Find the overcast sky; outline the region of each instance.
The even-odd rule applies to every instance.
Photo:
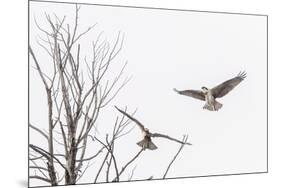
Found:
[[[183,135],[187,133],[192,146],[186,146],[171,168],[168,177],[181,177],[256,172],[266,171],[266,17],[258,16],[163,10],[111,7],[83,5],[80,12],[79,25],[81,31],[96,23],[95,29],[86,35],[81,42],[81,51],[86,54],[89,50],[92,40],[96,38],[100,31],[104,31],[103,36],[109,40],[114,40],[120,30],[125,35],[124,46],[111,72],[117,72],[125,62],[129,61],[124,75],[133,76],[131,80],[123,89],[115,99],[102,113],[98,122],[101,134],[109,132],[113,126],[114,119],[118,114],[114,108],[114,104],[121,108],[128,107],[128,111],[132,112],[137,108],[136,118],[142,122],[152,132],[162,133],[181,139]],[[178,149],[179,145],[166,139],[157,138],[153,141],[159,148],[154,151],[145,151],[135,164],[137,165],[133,179],[144,179],[152,176],[156,178],[161,178],[169,162]],[[241,71],[247,71],[247,78],[228,95],[218,100],[224,106],[217,112],[211,112],[202,109],[204,102],[176,94],[172,89],[199,89],[203,86],[212,87],[217,85],[224,81],[237,75]],[[75,6],[68,4],[30,2],[30,41],[44,70],[48,72],[51,67],[45,66],[47,60],[46,55],[38,46],[35,41],[39,32],[34,23],[34,18],[45,27],[44,12],[61,16],[66,15],[69,22],[73,23]],[[31,68],[30,75],[30,122],[40,127],[44,127],[47,131],[47,108],[44,88],[37,72]],[[121,164],[140,150],[135,143],[142,140],[140,130],[136,127],[129,135],[118,142],[117,147],[117,156]],[[42,139],[35,133],[31,132],[30,139],[31,143],[44,144]],[[91,171],[96,172],[92,166],[81,181],[86,183],[92,181]],[[88,154],[92,153],[89,147]],[[30,65],[34,65],[31,60]]]

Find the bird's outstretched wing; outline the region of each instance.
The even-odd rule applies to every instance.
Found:
[[[213,88],[212,89],[212,93],[215,98],[219,98],[224,96],[230,92],[233,89],[242,81],[246,78],[246,72],[239,72],[239,74],[235,77],[224,82],[217,86]]]
[[[179,94],[184,95],[195,98],[196,99],[202,100],[205,101],[205,97],[203,92],[198,90],[186,90],[180,91],[174,88],[174,91],[178,93]]]
[[[183,144],[192,145],[189,143],[180,141],[180,140],[170,137],[170,136],[158,133],[150,133],[150,137],[160,137],[168,139],[172,141],[179,142],[177,143]]]
[[[145,131],[145,128],[143,124],[138,121],[138,120],[134,118],[130,115],[124,111],[123,111],[117,107],[115,106],[116,109],[124,115],[126,116],[133,121],[140,127],[141,131]]]

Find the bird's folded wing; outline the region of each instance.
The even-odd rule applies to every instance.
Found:
[[[115,106],[116,109],[124,115],[126,116],[133,121],[139,126],[142,131],[146,131],[143,129],[145,129],[143,125],[142,126],[142,122],[141,124],[137,119],[134,118],[130,115],[124,111]]]
[[[203,92],[198,90],[184,90],[180,91],[175,89],[173,90],[182,95],[190,96],[188,97],[193,97],[193,98],[205,101],[205,97]]]
[[[212,93],[215,98],[219,98],[224,96],[230,92],[232,90],[242,81],[246,78],[246,73],[244,72],[240,72],[237,76],[224,82],[217,86],[212,89]]]

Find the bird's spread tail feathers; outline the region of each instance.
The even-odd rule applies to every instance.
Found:
[[[203,109],[206,109],[212,111],[217,111],[221,108],[222,108],[223,105],[217,101],[214,101],[214,105],[211,105],[207,103],[203,106]]]
[[[144,150],[147,149],[153,150],[157,149],[157,146],[151,141],[149,141],[145,139],[142,140],[136,144],[138,145],[144,149]]]

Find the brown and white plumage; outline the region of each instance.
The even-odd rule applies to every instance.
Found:
[[[217,86],[212,89],[212,93],[215,98],[220,98],[224,96],[230,92],[232,90],[241,82],[246,78],[246,72],[239,72],[239,74],[235,77],[224,82]]]
[[[184,90],[180,91],[174,88],[174,91],[182,95],[184,95],[197,99],[204,101],[205,101],[205,97],[204,92],[203,92],[199,90]]]
[[[138,145],[144,149],[144,150],[147,149],[153,150],[157,149],[157,146],[153,143],[151,139],[151,135],[152,135],[147,128],[145,128],[143,124],[133,117],[124,111],[123,111],[117,107],[115,106],[116,109],[124,115],[126,116],[137,124],[141,131],[143,135],[143,139],[136,144]]]
[[[116,109],[131,120],[136,123],[141,130],[143,134],[143,138],[141,141],[137,142],[137,146],[138,145],[144,149],[144,150],[147,149],[153,150],[157,149],[157,146],[152,142],[152,138],[159,137],[167,139],[178,143],[183,144],[192,145],[189,143],[180,141],[180,140],[170,137],[170,136],[158,133],[152,133],[148,130],[150,129],[145,128],[143,124],[139,121],[124,111],[115,106]]]
[[[181,91],[174,89],[177,93],[201,100],[206,101],[206,103],[203,108],[211,111],[215,111],[219,110],[222,106],[223,105],[214,99],[223,97],[236,87],[236,86],[246,78],[246,72],[239,72],[239,74],[235,77],[226,81],[211,89],[205,88],[207,87],[202,87],[202,91],[198,90],[185,90]]]

